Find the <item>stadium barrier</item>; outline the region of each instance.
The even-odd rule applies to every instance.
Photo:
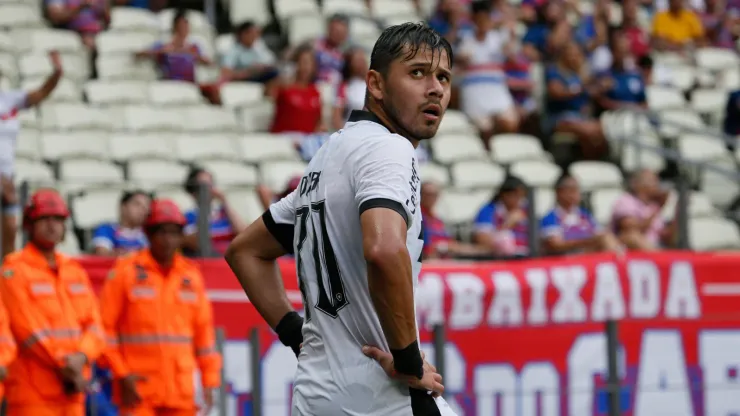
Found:
[[[710,416],[740,413],[740,313],[737,307],[740,289],[740,254],[705,254],[686,252],[632,253],[622,256],[604,254],[493,263],[427,262],[422,270],[417,296],[420,337],[428,359],[443,368],[448,402],[461,415],[490,415],[605,416],[609,414],[635,415]],[[223,259],[199,259],[213,301],[216,325],[223,329],[226,388],[219,415],[289,415],[290,391],[297,362],[290,349],[283,347],[250,304]],[[279,262],[289,298],[298,310],[302,306],[292,259]],[[112,262],[108,259],[86,257],[80,259],[97,287],[102,283]]]

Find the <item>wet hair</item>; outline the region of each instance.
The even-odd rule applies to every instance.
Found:
[[[256,25],[253,21],[249,20],[243,22],[237,26],[234,32],[237,37],[241,36],[243,33],[255,27]]]
[[[471,7],[471,15],[475,15],[479,13],[483,13],[490,14],[492,10],[490,1],[482,0],[477,0],[472,3],[470,7]]]
[[[498,202],[504,194],[510,192],[526,188],[526,184],[523,180],[516,176],[512,175],[508,175],[500,186],[497,192],[492,199],[491,202]]]
[[[176,30],[176,27],[178,23],[182,20],[186,20],[187,22],[187,13],[188,13],[186,9],[177,9],[173,17],[172,24],[172,31]]]
[[[150,199],[154,198],[152,194],[141,189],[137,189],[133,190],[128,190],[123,192],[120,199],[119,204],[122,206],[126,204],[134,198],[138,196],[142,195]]]
[[[371,53],[369,69],[376,71],[385,77],[388,73],[391,63],[398,59],[405,61],[412,60],[423,48],[429,48],[440,56],[440,60],[443,51],[447,53],[448,64],[452,67],[453,53],[450,43],[438,33],[424,23],[407,22],[402,24],[391,26],[384,30],[376,42]]]

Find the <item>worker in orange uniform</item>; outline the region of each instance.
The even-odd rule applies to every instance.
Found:
[[[8,373],[8,367],[16,357],[17,349],[15,341],[10,330],[8,315],[4,306],[0,304],[0,383],[4,381],[7,377]],[[0,384],[0,401],[3,401],[4,391],[4,386]],[[0,277],[3,273],[0,269]]]
[[[96,299],[87,274],[78,262],[57,252],[54,247],[64,239],[65,221],[70,214],[62,197],[55,190],[43,189],[33,194],[23,213],[23,225],[29,237],[29,243],[22,249],[6,257],[0,282],[0,292],[8,313],[11,331],[19,348],[18,358],[10,366],[6,387],[7,415],[60,416],[81,416],[85,415],[84,396],[90,375],[89,364],[98,358],[104,347],[105,340]]]
[[[104,285],[100,297],[102,318],[108,341],[103,363],[112,370],[114,378],[114,399],[121,408],[121,416],[193,416],[198,411],[195,401],[194,370],[199,367],[207,412],[213,405],[214,391],[220,384],[221,357],[216,350],[211,305],[206,295],[203,278],[198,267],[179,253],[184,240],[185,217],[174,203],[168,200],[154,200],[144,227],[151,247],[119,260]]]

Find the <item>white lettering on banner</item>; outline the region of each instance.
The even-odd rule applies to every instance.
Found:
[[[633,260],[627,262],[627,274],[630,284],[630,313],[633,318],[653,318],[657,316],[660,310],[660,276],[658,268],[653,262],[644,260]]]
[[[446,280],[447,284],[453,295],[452,308],[448,322],[451,327],[461,330],[472,329],[478,326],[482,320],[483,316],[483,298],[485,294],[485,287],[482,281],[477,275],[470,273],[460,273],[454,272],[448,274]]]
[[[545,324],[548,319],[548,313],[546,299],[546,294],[548,282],[546,270],[539,268],[527,270],[525,277],[531,291],[531,296],[529,309],[527,313],[527,322],[532,325]]]
[[[488,323],[493,326],[498,325],[502,326],[506,325],[517,326],[521,325],[523,321],[523,316],[521,300],[520,285],[518,279],[514,275],[509,272],[495,272],[492,276],[492,280],[495,288],[492,303],[488,313]]]
[[[558,290],[560,297],[552,309],[552,321],[561,323],[566,322],[584,322],[587,318],[587,310],[584,302],[580,294],[586,282],[587,273],[585,268],[581,266],[574,266],[560,267],[561,266],[552,268],[552,280],[553,284]]]
[[[590,415],[593,404],[594,376],[598,374],[605,375],[607,370],[606,355],[606,339],[603,333],[580,335],[571,348],[567,357],[568,371],[568,396],[570,416]]]
[[[286,348],[282,343],[278,342],[272,344],[262,359],[263,406],[264,406],[263,414],[268,415],[289,415],[291,407],[290,399],[291,395],[290,387],[295,377],[297,365],[297,360],[294,354],[290,348]],[[278,369],[288,371],[275,371]],[[286,368],[286,363],[290,366]]]
[[[624,299],[617,269],[613,263],[599,263],[596,268],[595,288],[591,308],[591,319],[601,321],[608,319],[622,319],[625,315],[625,310]]]
[[[477,403],[477,416],[517,416],[517,405],[516,400],[518,395],[517,388],[518,383],[516,371],[513,366],[506,364],[499,364],[495,365],[480,365],[475,368],[473,374],[474,391],[476,395]]]
[[[424,278],[419,280],[415,293],[416,314],[418,322],[423,323],[426,330],[431,330],[434,325],[444,322],[444,300],[445,286],[442,277],[435,273],[424,273]]]
[[[704,392],[705,406],[705,415],[729,416],[740,414],[740,400],[738,400],[738,381],[740,381],[740,333],[736,331],[705,330],[699,336],[700,365],[702,369],[703,381],[706,388]],[[736,388],[722,388],[731,384]]]
[[[641,359],[636,389],[635,408],[634,416],[653,416],[657,414],[675,416],[694,416],[683,346],[680,332],[672,330],[659,331],[647,330],[643,332],[640,355]],[[704,414],[708,416],[715,416],[715,414]]]
[[[555,367],[550,363],[532,363],[527,365],[522,369],[520,383],[524,392],[520,395],[521,405],[521,415],[557,416],[560,411],[560,377]]]
[[[674,262],[671,266],[671,270],[665,305],[665,313],[667,317],[674,318],[698,318],[701,313],[700,303],[698,295],[692,266],[687,262]]]

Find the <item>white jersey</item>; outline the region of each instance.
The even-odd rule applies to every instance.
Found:
[[[363,354],[362,345],[374,345],[385,351],[389,350],[368,289],[367,265],[364,258],[360,214],[367,209],[381,207],[396,210],[406,221],[408,227],[406,244],[412,261],[414,289],[417,285],[423,242],[420,200],[420,179],[413,145],[404,137],[391,133],[372,113],[354,110],[343,129],[332,135],[310,162],[298,188],[288,196],[270,207],[265,223],[288,250],[294,252],[301,291],[306,305],[303,341],[293,393],[293,416],[338,415],[393,416],[440,415],[434,400],[424,392],[412,392],[403,384],[389,378],[377,363]],[[433,407],[432,412],[418,410],[419,404]]]
[[[14,172],[14,162],[15,158],[16,142],[20,129],[20,121],[18,118],[19,111],[25,108],[26,104],[27,94],[25,91],[2,91],[0,94],[0,176],[12,176]]]

